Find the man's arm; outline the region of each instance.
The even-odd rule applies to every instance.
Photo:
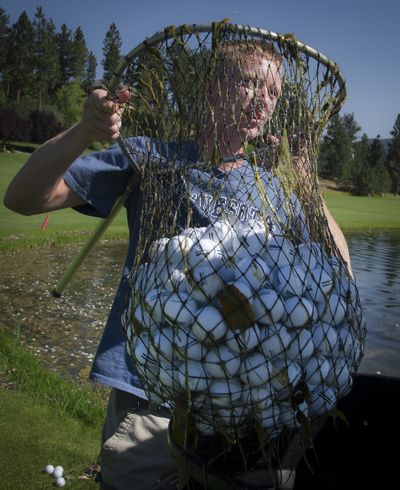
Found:
[[[80,205],[85,202],[65,183],[63,176],[75,159],[94,141],[103,141],[114,142],[118,137],[121,124],[122,105],[108,99],[106,90],[97,89],[91,92],[85,103],[82,120],[76,125],[46,142],[36,151],[32,155],[10,183],[4,198],[4,205],[11,210],[24,215],[30,215]],[[122,103],[128,100],[129,94],[127,90],[119,94],[119,99]]]

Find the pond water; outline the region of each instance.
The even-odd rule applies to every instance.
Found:
[[[53,298],[50,293],[66,268],[80,248],[77,244],[62,246],[9,251],[1,253],[0,278],[0,309],[2,313],[0,323],[19,336],[23,344],[38,356],[44,366],[53,368],[62,373],[86,377],[89,368],[94,356],[121,272],[127,245],[121,242],[103,242],[89,256],[60,299]],[[347,235],[353,266],[366,315],[368,331],[364,358],[360,367],[360,372],[400,376],[400,232],[383,232],[379,233],[360,233]]]

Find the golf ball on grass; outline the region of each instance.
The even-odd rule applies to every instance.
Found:
[[[57,487],[61,487],[65,486],[66,482],[66,480],[62,477],[57,477],[55,480],[55,486]]]
[[[64,470],[62,466],[56,466],[54,469],[53,474],[54,478],[57,478],[62,477]]]
[[[48,464],[48,466],[47,464],[43,470],[46,474],[52,475],[54,471],[54,466],[50,464]]]

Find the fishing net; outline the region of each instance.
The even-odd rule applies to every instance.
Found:
[[[318,184],[317,168],[318,142],[329,118],[338,111],[345,97],[344,81],[336,65],[290,35],[282,36],[263,30],[217,22],[209,26],[170,27],[140,45],[127,56],[114,81],[128,86],[132,95],[126,107],[120,145],[140,181],[141,195],[134,266],[129,278],[129,293],[122,319],[127,338],[127,349],[150,400],[171,410],[170,438],[180,463],[182,482],[196,480],[206,487],[225,488],[219,479],[213,483],[211,475],[222,474],[232,489],[255,471],[284,468],[293,463],[294,453],[309,446],[317,422],[335,411],[337,400],[351,389],[353,376],[361,360],[365,334],[365,323],[356,284],[328,224]]]

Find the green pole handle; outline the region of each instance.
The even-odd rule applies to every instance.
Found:
[[[89,238],[63,275],[52,291],[52,295],[57,298],[60,298],[74,275],[82,263],[110,225],[122,207],[132,190],[133,186],[140,179],[138,175],[134,175],[132,179],[130,180],[126,189],[117,199],[109,215],[104,219],[99,222]]]

